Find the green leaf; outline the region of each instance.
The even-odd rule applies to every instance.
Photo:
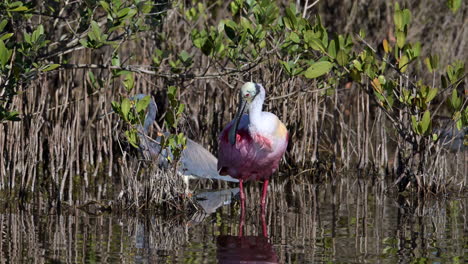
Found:
[[[179,55],[179,59],[180,58],[182,62],[186,62],[191,58],[190,54],[185,51],[184,49]]]
[[[6,47],[3,41],[4,40],[0,40],[0,66],[3,67],[9,62],[12,52],[7,48]]]
[[[138,144],[137,143],[137,134],[135,130],[127,130],[129,131],[125,131],[125,134],[128,140],[128,141],[133,147],[138,148],[139,148]]]
[[[447,5],[451,10],[454,14],[456,13],[461,6],[462,2],[462,0],[447,0]]]
[[[19,12],[26,11],[29,9],[25,6],[19,6],[19,7],[12,9],[7,10],[10,12]]]
[[[308,30],[304,32],[303,36],[305,43],[313,49],[316,50],[323,52],[325,51],[325,47],[322,42],[318,37],[318,34],[311,30]]]
[[[167,111],[165,117],[165,119],[167,123],[170,127],[176,128],[177,124],[176,123],[176,119],[173,112],[171,111]]]
[[[243,17],[241,17],[240,22],[240,24],[245,32],[249,32],[250,34],[254,33],[254,30],[250,22],[247,18]]]
[[[128,92],[132,90],[134,86],[134,77],[132,73],[130,73],[125,75],[125,78],[123,82],[124,86]]]
[[[432,55],[429,56],[429,57],[425,59],[425,63],[428,68],[428,69],[431,73],[436,70],[439,66],[439,56],[436,54]]]
[[[290,36],[289,34],[289,38],[292,42],[296,43],[300,43],[300,39],[298,35],[294,32],[291,32]]]
[[[85,39],[80,39],[79,42],[82,46],[87,48],[91,47],[91,45],[89,41]]]
[[[313,49],[318,51],[325,52],[325,48],[322,42],[323,41],[321,41],[317,38],[312,38],[308,43],[311,47]]]
[[[361,72],[362,70],[362,63],[358,60],[353,60],[353,62],[354,68],[355,68],[359,71]]]
[[[112,108],[115,113],[121,114],[121,104],[119,102],[113,101],[111,103]]]
[[[233,21],[231,20],[227,20],[223,23],[225,23],[224,28],[224,30],[226,34],[230,39],[234,41],[236,37],[236,32],[237,24]]]
[[[366,33],[364,29],[361,28],[359,31],[359,36],[364,39],[366,37]]]
[[[329,72],[331,69],[333,65],[333,64],[327,61],[321,61],[313,64],[304,72],[304,76],[309,79],[316,78],[325,74]]]
[[[5,27],[8,23],[8,21],[9,20],[5,19],[1,21],[0,24],[0,32],[4,32],[3,31]]]
[[[419,42],[417,42],[412,45],[413,46],[411,50],[412,52],[413,57],[415,58],[420,56],[421,50],[421,43]]]
[[[279,61],[288,74],[292,74],[291,73],[292,66],[290,62],[286,62],[286,61],[279,60]]]
[[[169,86],[168,89],[168,95],[174,97],[175,97],[177,89],[177,87],[175,86]]]
[[[461,118],[461,114],[458,110],[455,114],[454,118],[456,121],[456,127],[459,131],[462,130],[463,126],[463,119]]]
[[[6,118],[7,120],[12,121],[20,121],[21,119],[19,117],[19,112],[15,111],[10,111],[12,112],[9,112]]]
[[[230,4],[230,6],[231,12],[233,16],[237,14],[240,9],[239,5],[235,2],[237,1],[232,1]]]
[[[55,69],[56,69],[62,65],[59,64],[50,64],[48,65],[44,68],[41,70],[44,72],[51,71]]]
[[[96,79],[93,72],[92,71],[88,71],[88,76],[90,80],[91,84],[93,84],[94,87],[96,80]]]
[[[0,37],[1,40],[5,40],[10,38],[15,34],[11,33],[7,33],[3,35]]]
[[[397,41],[397,45],[400,49],[404,47],[406,40],[406,33],[403,31],[397,31],[396,34]]]
[[[399,60],[398,65],[399,69],[401,72],[405,72],[409,63],[409,59],[406,55],[402,55]]]
[[[338,63],[340,66],[344,66],[348,64],[348,59],[349,57],[344,50],[340,49],[337,54],[336,57],[336,59]]]
[[[111,60],[111,65],[114,66],[120,67],[120,58],[118,54],[116,53],[114,53]]]
[[[460,97],[458,97],[458,94],[456,89],[453,89],[452,94],[450,101],[452,107],[454,111],[460,110],[462,101]]]
[[[103,37],[101,30],[99,26],[96,21],[91,21],[91,30],[88,32],[88,36],[91,40],[102,41]]]
[[[431,118],[429,110],[426,110],[424,114],[423,115],[421,122],[420,121],[421,127],[421,133],[423,134],[427,132],[431,122]]]
[[[181,115],[183,113],[185,106],[185,104],[180,104],[178,110],[177,111],[177,115]]]
[[[403,29],[403,16],[402,12],[398,10],[399,11],[395,11],[394,16],[394,21],[395,27],[398,31]]]
[[[145,110],[148,106],[151,100],[151,97],[149,96],[145,96],[145,97],[139,100],[138,101],[136,104],[136,112],[138,113]]]
[[[120,9],[117,13],[117,17],[120,18],[122,18],[126,16],[131,10],[131,9],[127,7],[127,8]]]
[[[121,106],[121,112],[125,121],[128,121],[129,119],[129,114],[131,107],[131,103],[129,99],[128,98],[124,98],[122,101]]]
[[[105,1],[99,1],[100,4],[104,9],[108,14],[110,12],[110,8],[109,4]]]
[[[297,25],[297,19],[295,13],[296,9],[294,4],[291,4],[289,8],[286,8],[286,14],[285,19],[286,17],[288,22],[284,24],[290,29],[295,29]]]
[[[337,48],[336,45],[335,40],[331,40],[328,46],[328,50],[327,52],[330,57],[335,58],[336,58],[337,52],[336,53]]]
[[[428,93],[425,99],[425,102],[428,103],[432,100],[434,99],[437,94],[438,90],[438,88],[431,88]]]
[[[409,25],[411,21],[411,11],[410,13],[409,9],[405,9],[403,10],[402,11],[403,23],[403,27]]]

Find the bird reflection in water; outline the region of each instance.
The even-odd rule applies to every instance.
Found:
[[[245,212],[241,209],[238,234],[237,236],[223,235],[217,237],[217,255],[218,263],[279,263],[278,258],[268,237],[267,228],[264,210],[260,215],[262,227],[262,234],[257,236],[244,236],[243,231],[245,224]],[[225,205],[232,203],[235,198],[239,199],[239,188],[232,188],[223,190],[209,191],[201,192],[195,196],[195,200],[200,210],[192,215],[189,225],[193,225],[202,222],[206,217],[215,212],[219,208]]]
[[[218,263],[279,263],[278,258],[272,244],[270,243],[267,232],[267,229],[264,212],[260,214],[262,225],[262,234],[257,236],[243,236],[243,229],[245,222],[245,218],[244,213],[241,212],[239,228],[239,236],[222,235],[217,237],[217,255]]]
[[[239,192],[239,188],[232,188],[230,189],[216,190],[212,190],[201,192],[195,195],[195,201],[197,206],[197,210],[192,214],[188,223],[189,226],[197,224],[202,222],[206,218],[212,214],[216,212],[217,209],[223,206],[230,204],[235,196],[238,196]]]

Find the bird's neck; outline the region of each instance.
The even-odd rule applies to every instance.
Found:
[[[262,122],[262,108],[264,100],[264,96],[259,95],[253,100],[249,107],[249,115],[250,123],[256,126],[260,125]]]

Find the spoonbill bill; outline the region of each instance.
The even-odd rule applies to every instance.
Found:
[[[219,138],[218,161],[217,168],[221,175],[229,175],[239,180],[241,204],[242,211],[244,207],[245,196],[243,186],[244,181],[255,181],[264,180],[261,201],[261,206],[264,210],[268,188],[268,184],[271,176],[277,169],[280,161],[286,150],[289,136],[287,129],[277,116],[272,113],[262,111],[262,107],[265,99],[265,88],[260,84],[251,82],[247,82],[241,87],[239,95],[240,100],[235,118],[223,129]]]

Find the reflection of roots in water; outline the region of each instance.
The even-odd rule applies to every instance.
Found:
[[[147,259],[153,261],[159,260],[161,255],[172,255],[180,249],[187,241],[187,229],[184,223],[183,217],[173,217],[169,218],[155,217],[144,219],[133,217],[104,216],[94,217],[79,212],[74,216],[60,216],[54,215],[42,216],[32,215],[28,213],[12,214],[0,214],[0,232],[2,236],[0,240],[0,263],[41,263],[54,261],[69,263],[80,263],[96,261],[100,260],[107,263],[134,263],[137,258]]]
[[[294,260],[301,260],[308,263],[316,261],[361,261],[364,255],[369,262],[377,262],[383,255],[395,263],[399,258],[408,260],[413,252],[429,252],[432,248],[431,241],[441,241],[442,247],[449,237],[451,241],[451,254],[464,255],[464,236],[467,225],[466,217],[468,210],[466,200],[437,201],[392,197],[384,193],[385,186],[362,180],[342,181],[335,184],[316,185],[306,182],[276,180],[270,186],[266,216],[268,240],[280,263],[288,263]],[[237,236],[239,224],[239,206],[237,202],[228,206],[224,206],[198,223],[190,225],[190,215],[164,216],[148,213],[142,218],[114,215],[90,216],[78,211],[69,211],[70,215],[61,216],[22,212],[16,214],[0,213],[0,262],[5,261],[10,263],[47,262],[58,260],[65,262],[85,262],[93,258],[110,263],[133,263],[137,260],[156,262],[205,250],[210,253],[190,255],[197,261],[213,261],[216,251],[213,239],[219,236]],[[247,197],[244,236],[259,237],[262,233],[259,202],[262,184],[250,183],[246,187]],[[385,255],[393,247],[399,255]]]
[[[447,223],[451,218],[446,212],[447,208],[459,213],[457,215],[466,215],[467,206],[455,201],[424,201],[411,198],[405,198],[400,202],[397,197],[385,192],[387,188],[383,183],[375,184],[370,181],[357,179],[350,181],[343,180],[336,184],[326,184],[316,185],[305,182],[285,182],[277,181],[270,185],[267,213],[267,232],[271,241],[275,245],[275,250],[279,257],[281,263],[289,263],[291,254],[290,248],[303,248],[297,254],[305,254],[309,256],[324,256],[318,259],[308,259],[307,262],[324,260],[345,261],[356,259],[363,255],[375,256],[376,261],[390,245],[386,244],[389,238],[400,238],[404,246],[408,237],[425,240],[428,233],[434,232],[434,236],[438,239],[444,239],[447,231]],[[261,234],[258,227],[260,210],[258,204],[261,187],[252,183],[247,190],[245,235],[252,235]],[[460,224],[452,221],[450,230],[458,230],[454,236],[458,241],[462,241],[463,232],[460,233]],[[422,242],[412,244],[410,251],[402,254],[412,254],[416,247],[426,250],[432,245]],[[463,243],[459,243],[458,251],[463,252]],[[341,259],[334,259],[334,256],[348,256]]]

